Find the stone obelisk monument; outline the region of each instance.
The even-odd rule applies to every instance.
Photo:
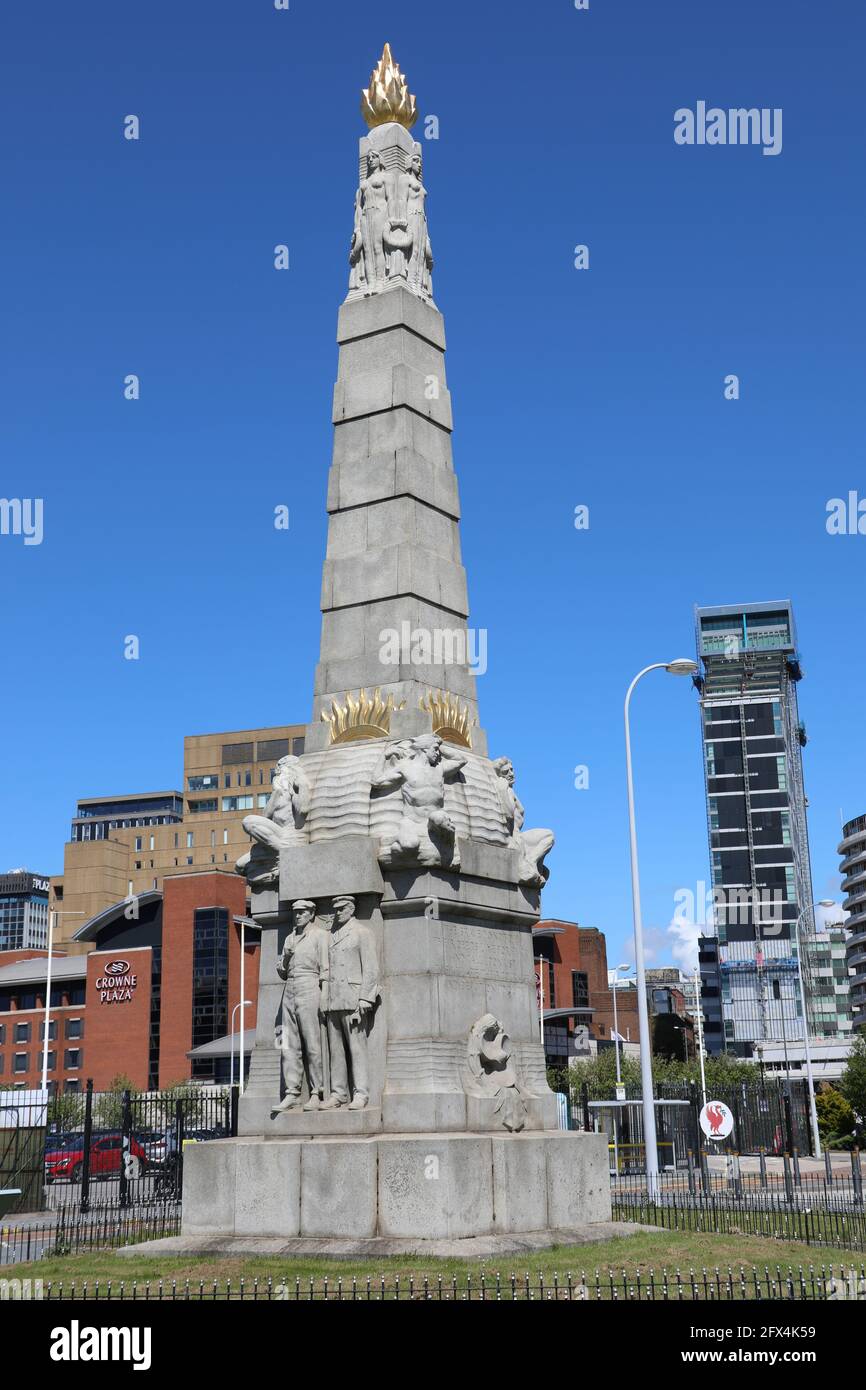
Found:
[[[451,440],[452,418],[444,365],[445,325],[433,297],[433,262],[421,146],[411,137],[416,102],[387,45],[361,101],[368,132],[361,140],[346,295],[338,319],[339,364],[333,405],[334,447],[328,487],[329,534],[323,572],[321,650],[304,753],[278,763],[268,808],[245,822],[252,846],[237,866],[251,884],[253,916],[263,926],[257,1035],[236,1138],[198,1145],[185,1156],[184,1235],[430,1239],[574,1231],[611,1214],[605,1137],[557,1131],[556,1099],[547,1086],[531,943],[553,834],[527,826],[508,758],[490,759],[478,709]]]

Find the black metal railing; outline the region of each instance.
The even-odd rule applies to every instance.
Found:
[[[161,1207],[132,1208],[122,1211],[117,1208],[83,1214],[78,1209],[52,1214],[50,1219],[0,1226],[0,1267],[13,1266],[46,1258],[97,1251],[180,1234],[180,1208],[175,1202]]]
[[[539,1273],[467,1274],[450,1276],[410,1275],[353,1276],[350,1271],[341,1277],[303,1278],[297,1277],[203,1281],[135,1280],[46,1280],[28,1295],[55,1301],[510,1301],[674,1301],[717,1302],[763,1300],[788,1301],[866,1298],[866,1270],[861,1266],[810,1266],[734,1267],[691,1270],[670,1269],[566,1271],[546,1277]]]
[[[128,1090],[97,1092],[90,1081],[81,1095],[64,1094],[24,1110],[14,1105],[14,1093],[0,1093],[0,1186],[20,1189],[21,1196],[12,1210],[22,1212],[76,1208],[83,1213],[181,1201],[184,1154],[190,1144],[237,1133],[237,1087],[208,1091],[189,1085],[158,1093],[137,1094]]]

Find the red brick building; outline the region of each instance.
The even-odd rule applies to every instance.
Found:
[[[48,1079],[50,1087],[75,1092],[91,1077],[97,1090],[105,1089],[118,1074],[125,1074],[138,1090],[158,1089],[191,1077],[202,1081],[227,1079],[232,1013],[240,999],[242,922],[246,913],[246,884],[235,874],[218,870],[166,878],[163,889],[108,908],[81,927],[74,940],[86,947],[86,955],[55,954],[52,965]],[[41,1085],[47,955],[44,951],[0,952],[0,1085],[33,1088]],[[253,1003],[245,1012],[244,1028],[254,1029],[258,981],[258,932],[245,928],[245,997]],[[208,1044],[210,1055],[189,1057],[195,1048]]]
[[[600,930],[557,919],[548,919],[539,923],[533,933],[537,973],[542,981],[545,1019],[545,1052],[550,1065],[562,1065],[580,1049],[580,1029],[587,1028],[589,1037],[604,1045],[612,1043],[614,1022],[613,992],[609,984],[605,937]],[[638,1039],[637,997],[635,989],[619,989],[617,996],[617,1014],[620,1036],[634,1041]]]

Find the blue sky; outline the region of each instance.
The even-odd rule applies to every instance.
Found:
[[[627,683],[643,664],[693,652],[692,605],[791,597],[795,605],[805,677],[800,686],[815,895],[838,896],[838,821],[866,811],[861,713],[865,655],[858,627],[866,537],[827,535],[826,501],[866,487],[863,466],[863,10],[840,0],[735,0],[716,8],[685,1],[592,0],[586,13],[564,0],[533,5],[346,3],[160,0],[134,7],[94,0],[83,8],[48,0],[6,16],[0,101],[4,196],[1,495],[44,499],[44,543],[0,536],[0,586],[5,612],[0,864],[58,873],[76,797],[180,785],[183,734],[307,720],[317,653],[337,307],[344,294],[359,134],[358,95],[387,38],[440,137],[424,144],[436,299],[446,318],[472,624],[488,629],[489,665],[478,690],[492,755],[511,755],[529,822],[557,830],[544,910],[605,930],[613,960],[628,955],[630,908],[621,705]],[[668,960],[675,891],[709,879],[697,705],[690,683],[654,673],[635,696],[633,720],[645,917],[657,962]],[[675,145],[673,111],[697,104],[783,108],[783,150]],[[123,377],[140,374],[141,400],[123,400]],[[289,244],[291,270],[273,270],[274,244]],[[273,530],[273,506],[290,507],[290,532]],[[141,660],[123,660],[125,635],[140,636]],[[141,140],[123,140],[123,118],[140,116]],[[590,270],[573,269],[575,244],[590,246]],[[573,529],[575,505],[590,506],[590,530]],[[740,400],[723,399],[726,374],[740,376]],[[573,789],[575,765],[589,767],[589,789]]]

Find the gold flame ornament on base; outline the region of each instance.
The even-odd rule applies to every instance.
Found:
[[[429,692],[419,700],[419,708],[430,714],[433,732],[445,741],[471,749],[471,728],[473,721],[468,707],[456,697],[446,692],[438,690]]]
[[[388,693],[387,700],[381,697],[380,691],[377,687],[370,698],[362,688],[356,698],[347,692],[344,706],[333,700],[330,712],[322,711],[321,719],[330,725],[330,741],[331,745],[357,740],[387,736],[390,729],[391,713],[406,706],[404,700],[399,706],[395,704],[393,694]]]
[[[409,130],[417,120],[416,98],[409,91],[407,82],[398,65],[393,59],[389,44],[385,43],[381,60],[371,74],[370,87],[362,91],[361,112],[369,129],[391,122],[397,122]]]

